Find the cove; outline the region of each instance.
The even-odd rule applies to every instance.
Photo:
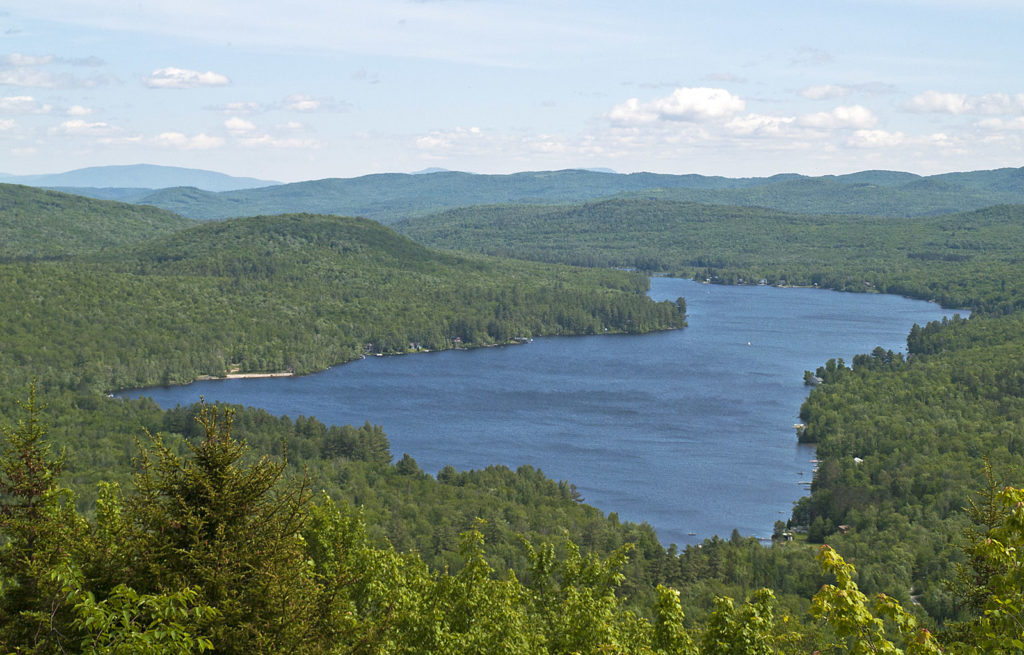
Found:
[[[682,279],[653,278],[649,295],[656,300],[687,298],[689,328],[646,335],[541,338],[525,345],[360,360],[300,378],[222,380],[121,392],[122,397],[150,396],[163,407],[196,402],[200,398],[260,407],[275,414],[314,416],[327,424],[361,424],[368,420],[384,427],[396,459],[407,452],[430,474],[449,464],[461,470],[496,464],[537,467],[550,477],[575,483],[587,502],[627,520],[650,522],[663,544],[692,544],[716,534],[726,538],[734,528],[744,535],[769,536],[775,520],[786,520],[812,474],[813,447],[797,445],[793,424],[808,390],[801,376],[833,357],[847,360],[878,346],[903,352],[909,327],[953,314],[933,303],[886,295],[841,293],[814,289],[705,285]]]

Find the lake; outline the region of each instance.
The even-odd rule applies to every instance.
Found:
[[[935,304],[890,295],[841,293],[814,289],[705,285],[682,279],[653,278],[650,294],[656,300],[687,298],[689,328],[646,335],[540,338],[526,345],[365,359],[299,378],[205,381],[183,386],[136,390],[117,394],[124,397],[150,396],[163,407],[196,402],[199,397],[263,408],[275,414],[314,416],[327,424],[362,424],[367,420],[383,426],[396,459],[409,452],[426,472],[434,473],[448,463],[461,470],[496,464],[536,466],[551,478],[573,482],[588,502],[629,521],[648,521],[665,545],[694,543],[717,534],[727,538],[734,528],[744,535],[770,536],[775,520],[785,520],[812,475],[814,447],[798,445],[793,427],[807,392],[802,375],[833,357],[846,359],[879,347],[903,352],[909,327],[953,314]]]

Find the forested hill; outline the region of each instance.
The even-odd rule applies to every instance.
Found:
[[[395,224],[397,229],[420,242],[435,247],[581,265],[631,267],[727,282],[814,285],[852,291],[878,290],[937,300],[949,306],[1001,312],[1020,306],[1024,298],[1022,252],[1024,248],[1024,205],[997,206],[967,213],[899,219],[884,217],[797,214],[757,208],[706,205],[663,199],[616,198],[588,203],[558,206],[505,205],[463,208]]]
[[[202,375],[220,375],[230,370],[309,372],[361,356],[365,352],[392,352],[496,344],[534,335],[642,331],[683,326],[684,313],[674,305],[653,303],[645,295],[647,279],[637,274],[527,264],[433,252],[370,220],[314,215],[288,215],[206,223],[146,242],[75,258],[0,266],[0,287],[5,309],[0,319],[2,378],[9,384],[20,384],[34,375],[50,384],[81,386],[95,390],[188,381]],[[94,206],[91,201],[79,200],[81,208]]]
[[[328,179],[245,190],[214,193],[193,188],[164,189],[133,201],[156,206],[198,219],[217,219],[247,215],[305,212],[366,216],[385,223],[468,205],[511,203],[550,204],[586,201],[625,193],[704,203],[770,207],[787,211],[835,214],[875,214],[911,216],[957,212],[983,208],[999,203],[1024,203],[1024,169],[1005,169],[925,177],[892,171],[869,171],[839,176],[808,177],[790,174],[761,178],[733,178],[643,173],[621,174],[576,170],[525,172],[508,175],[477,175],[452,171],[418,175],[383,174],[347,179]]]
[[[57,257],[84,253],[122,244],[132,243],[181,230],[194,225],[194,221],[166,211],[150,207],[87,199],[78,196],[16,185],[0,184],[0,261]]]

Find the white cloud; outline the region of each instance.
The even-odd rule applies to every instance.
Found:
[[[254,131],[256,128],[255,124],[249,121],[236,116],[225,121],[224,125],[228,130],[234,134],[244,134]]]
[[[62,122],[57,128],[51,128],[51,133],[56,133],[68,135],[82,135],[91,136],[106,135],[110,133],[112,129],[108,123],[102,122],[96,122],[90,123],[80,119],[74,119]]]
[[[54,73],[35,67],[17,67],[6,69],[0,69],[0,85],[42,88],[92,88],[117,81],[116,79],[108,76],[97,76],[89,78],[81,78],[65,73]]]
[[[232,102],[221,105],[213,105],[204,107],[203,109],[236,115],[248,115],[281,110],[294,111],[305,113],[322,112],[343,112],[351,109],[350,103],[329,97],[315,97],[305,94],[292,94],[279,101],[265,104],[258,102]]]
[[[317,111],[321,106],[322,102],[307,95],[297,94],[286,97],[284,104],[285,108],[295,111],[308,112]]]
[[[669,96],[644,103],[635,97],[612,108],[608,115],[613,122],[628,124],[642,124],[665,120],[695,122],[725,119],[745,109],[745,101],[724,89],[703,87],[683,87],[675,89]]]
[[[142,143],[143,139],[142,135],[130,135],[116,134],[109,136],[103,136],[96,139],[98,143],[106,145],[113,145],[136,144]]]
[[[351,107],[351,104],[345,101],[327,97],[316,98],[306,94],[294,94],[286,97],[277,108],[306,113],[321,111],[340,112],[348,111]]]
[[[825,85],[810,86],[800,91],[800,95],[806,98],[814,100],[833,99],[848,96],[851,92],[850,87],[842,85],[825,84]]]
[[[697,121],[727,117],[745,109],[745,104],[743,100],[723,89],[701,87],[697,88],[677,88],[669,97],[653,101],[653,105],[662,118],[672,120]]]
[[[172,67],[157,69],[143,80],[145,85],[151,88],[187,89],[202,86],[225,86],[230,84],[230,79],[223,75],[211,71],[203,72]]]
[[[48,72],[40,70],[19,67],[14,69],[0,70],[0,85],[27,87],[50,88],[60,86],[70,86],[70,84],[62,84],[62,80],[69,78],[56,76]]]
[[[81,105],[73,105],[66,110],[66,114],[70,116],[84,116],[89,115],[93,113],[93,109],[85,107]]]
[[[38,56],[13,53],[0,57],[0,85],[24,87],[51,88],[95,87],[110,82],[114,80],[107,76],[99,76],[88,78],[79,78],[64,72],[56,73],[46,68],[57,65],[72,66],[91,66],[102,65],[103,61],[93,57],[82,59],[70,59],[46,55]]]
[[[901,132],[891,132],[883,130],[857,130],[850,137],[847,142],[850,146],[868,148],[881,148],[897,146],[903,144],[907,137]]]
[[[1024,130],[1024,116],[1007,120],[996,118],[983,119],[977,123],[978,127],[988,130],[997,131],[1011,131]]]
[[[240,144],[247,147],[266,147],[282,149],[317,149],[321,147],[321,143],[313,139],[285,138],[280,138],[267,134],[263,135],[246,137],[239,139]]]
[[[164,132],[156,137],[154,141],[157,145],[189,150],[203,150],[217,148],[221,147],[224,143],[224,139],[220,137],[210,136],[203,133],[190,137],[180,132]]]
[[[959,140],[944,133],[934,133],[923,138],[924,143],[935,146],[944,148],[955,147],[959,145]]]
[[[452,141],[441,134],[437,133],[419,137],[415,141],[417,147],[424,150],[431,150],[448,149],[452,147]]]
[[[990,115],[1021,114],[1024,113],[1024,93],[1020,93],[1012,95],[1001,93],[980,96],[975,98],[971,98],[970,103],[974,111],[979,114]]]
[[[207,135],[204,133],[200,133],[190,139],[188,147],[190,149],[209,149],[221,147],[224,143],[224,139],[219,137]]]
[[[261,103],[255,102],[231,102],[218,106],[208,106],[203,109],[218,111],[225,113],[236,114],[250,114],[264,111],[264,107]]]
[[[970,110],[966,94],[946,93],[930,90],[912,97],[908,104],[908,110],[925,113],[947,113],[956,115],[966,113]]]
[[[973,96],[957,93],[947,93],[930,90],[912,97],[906,107],[912,111],[926,113],[943,113],[955,115],[969,114],[990,115],[1024,114],[1024,93],[1010,94],[998,93]]]
[[[629,124],[632,123],[651,123],[658,120],[658,114],[649,107],[641,104],[638,98],[632,98],[612,108],[609,113],[609,117],[613,122]]]
[[[8,96],[6,97],[0,97],[0,112],[8,113],[27,114],[41,114],[50,112],[53,106],[46,104],[40,104],[33,96]]]
[[[25,55],[20,53],[13,53],[3,57],[0,61],[8,65],[16,67],[26,67],[41,66],[53,63],[55,59],[52,55],[38,56]]]
[[[807,115],[800,117],[800,123],[809,127],[823,129],[839,129],[844,128],[865,129],[874,127],[878,119],[870,110],[860,105],[838,106],[830,112],[821,112]]]
[[[14,128],[16,126],[16,122],[12,119],[0,119],[0,131],[7,131]]]
[[[530,149],[536,152],[544,154],[560,154],[564,153],[568,150],[568,146],[562,138],[554,135],[542,134],[531,140],[529,144]]]
[[[726,123],[725,127],[733,133],[739,136],[766,135],[770,136],[781,135],[786,127],[794,123],[797,118],[764,115],[751,113],[743,117],[737,117]]]
[[[468,147],[473,143],[481,140],[484,135],[480,128],[476,127],[466,128],[458,127],[452,130],[442,131],[434,131],[427,135],[416,138],[415,143],[418,149],[430,151],[449,150]]]

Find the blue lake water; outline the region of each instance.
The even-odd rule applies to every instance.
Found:
[[[683,279],[653,278],[650,294],[655,300],[687,298],[689,328],[647,335],[541,338],[527,345],[365,359],[299,378],[204,381],[185,386],[128,391],[121,396],[149,395],[163,407],[192,403],[200,398],[260,407],[277,414],[314,416],[328,424],[361,424],[368,420],[384,427],[396,458],[409,452],[428,473],[450,464],[461,470],[496,464],[536,466],[553,478],[574,482],[587,501],[626,520],[650,522],[663,543],[691,544],[716,534],[727,537],[735,527],[743,535],[769,536],[775,520],[786,519],[812,474],[814,449],[797,444],[793,426],[808,390],[801,377],[833,357],[847,359],[880,346],[903,352],[909,327],[953,314],[935,304],[894,296],[766,287],[704,285]]]

